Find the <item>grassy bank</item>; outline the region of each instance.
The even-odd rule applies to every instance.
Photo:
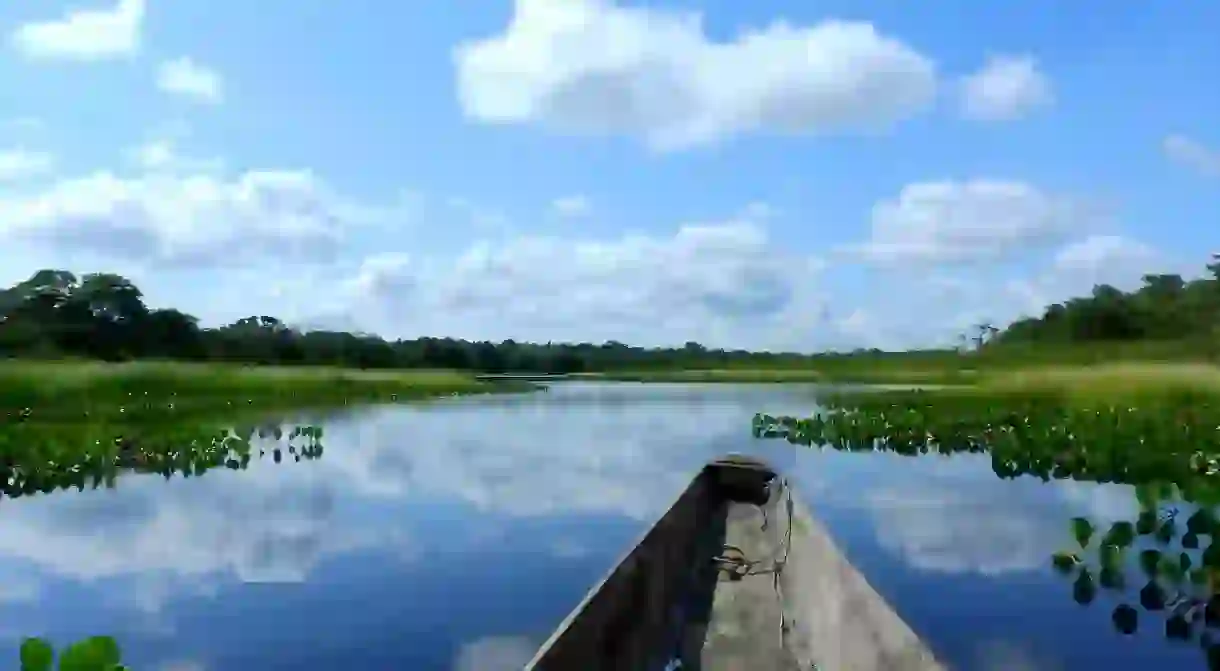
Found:
[[[590,379],[630,382],[724,383],[805,383],[825,381],[825,377],[816,370],[803,369],[710,369],[708,370],[662,370],[640,371],[616,371],[587,376]]]
[[[642,382],[754,383],[850,383],[968,388],[975,393],[999,394],[1021,392],[1061,393],[1078,397],[1101,396],[1114,397],[1168,389],[1183,389],[1220,394],[1220,366],[1207,362],[1151,360],[1119,360],[1102,362],[1060,355],[1059,360],[1048,355],[1030,358],[931,353],[909,353],[828,359],[822,363],[808,366],[764,369],[655,370],[605,373],[600,379]]]
[[[532,385],[508,382],[480,382],[468,373],[425,370],[395,371],[369,371],[328,368],[286,367],[249,367],[214,364],[146,363],[107,364],[87,362],[9,362],[0,364],[0,407],[6,415],[29,409],[38,417],[129,416],[133,413],[148,417],[153,415],[180,420],[194,416],[211,415],[233,408],[283,409],[330,406],[369,401],[400,401],[454,395],[533,389]]]

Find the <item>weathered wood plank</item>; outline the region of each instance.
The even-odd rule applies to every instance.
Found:
[[[817,669],[841,671],[937,671],[942,668],[918,637],[845,558],[795,495],[791,496],[791,515],[787,504],[791,493],[784,483],[777,483],[763,514],[763,507],[733,504],[728,511],[726,543],[739,548],[747,559],[761,561],[757,568],[765,571],[786,557],[776,581],[775,573],[750,574],[737,581],[723,579],[716,584],[713,610],[700,659],[700,668],[706,671]],[[784,552],[791,519],[791,547]]]
[[[599,585],[595,586],[526,667],[526,671],[651,671],[681,659],[681,671],[942,671],[942,667],[915,634],[843,556],[787,484],[763,463],[737,460],[708,464],[669,510]],[[722,569],[724,555],[754,561],[753,573],[732,581]],[[768,571],[780,560],[778,574]]]

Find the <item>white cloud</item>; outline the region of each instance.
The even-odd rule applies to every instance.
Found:
[[[1129,487],[1095,483],[1056,481],[1049,485],[1032,476],[997,482],[989,456],[958,454],[949,459],[914,460],[896,455],[885,455],[895,464],[873,463],[865,473],[851,474],[848,463],[836,462],[823,466],[825,479],[842,485],[825,494],[843,498],[827,502],[828,506],[865,510],[873,522],[877,542],[911,569],[935,573],[970,573],[992,576],[1009,573],[1044,570],[1052,553],[1062,549],[1070,540],[1067,520],[1081,514],[1100,524],[1134,517],[1138,511]],[[841,484],[850,476],[862,479],[848,487]],[[836,489],[850,489],[851,497],[838,493]]]
[[[1033,185],[1017,181],[978,179],[970,181],[945,181],[914,183],[903,187],[897,198],[876,203],[872,211],[870,240],[864,244],[847,250],[878,262],[891,263],[972,261],[991,261],[1061,240],[1070,234],[1089,229],[1097,216],[1075,200],[1047,192]]]
[[[1128,269],[1132,267],[1147,267],[1157,256],[1156,252],[1149,246],[1139,241],[1120,235],[1095,235],[1066,245],[1056,252],[1054,259],[1054,267],[1059,270],[1095,272],[1120,265],[1126,265]]]
[[[513,18],[502,34],[460,45],[455,52],[459,100],[467,116],[486,123],[542,125],[563,131],[641,135],[655,149],[679,149],[749,132],[807,133],[883,129],[928,107],[935,98],[937,75],[932,60],[864,22],[826,21],[813,26],[795,26],[782,22],[740,34],[732,41],[716,42],[707,36],[699,14],[649,8],[619,6],[608,0],[516,0]]]
[[[139,48],[141,26],[145,13],[145,0],[118,0],[115,5],[107,9],[73,9],[60,19],[26,24],[19,27],[11,36],[14,46],[25,56],[38,59],[93,60],[134,54]]]
[[[1059,548],[1047,548],[1045,528],[1055,520],[1044,521],[1009,507],[946,490],[935,491],[904,491],[880,492],[870,495],[869,504],[875,515],[877,537],[881,544],[915,568],[948,573],[975,572],[991,575],[1027,570],[1044,565],[1050,554]]]
[[[167,61],[161,64],[158,71],[157,85],[164,92],[211,104],[219,103],[223,97],[223,81],[216,71],[195,62],[188,58],[184,57]]]
[[[1017,314],[1040,316],[1049,305],[1076,297],[1089,295],[1095,285],[1109,284],[1125,290],[1137,289],[1143,275],[1164,272],[1184,273],[1188,269],[1159,250],[1145,243],[1121,234],[1096,234],[1068,242],[1055,251],[1046,268],[1034,276],[1009,280],[995,296],[1006,295],[1014,300]]]
[[[331,259],[348,229],[362,223],[368,216],[333,194],[323,182],[309,171],[291,170],[250,171],[234,177],[203,174],[148,173],[137,176],[122,176],[105,171],[63,180],[33,192],[0,195],[0,238],[55,245],[62,249],[85,248],[127,259],[204,263],[221,263],[253,257],[261,259]]]
[[[0,540],[0,556],[9,561],[18,559],[33,563],[42,571],[80,581],[136,575],[162,576],[170,582],[159,585],[153,596],[131,603],[152,611],[185,580],[227,572],[246,582],[300,582],[319,558],[367,545],[393,542],[334,524],[334,491],[321,482],[312,483],[280,477],[269,468],[259,487],[233,478],[222,485],[214,473],[207,487],[181,482],[167,490],[154,478],[125,478],[121,490],[99,490],[27,501],[3,522],[4,538]],[[43,542],[37,547],[23,545],[40,538]]]
[[[1054,97],[1050,81],[1038,68],[1036,60],[1030,56],[992,56],[979,71],[963,78],[960,84],[961,112],[966,118],[981,121],[1003,121],[1016,119],[1053,103]]]
[[[461,646],[456,660],[453,666],[454,671],[518,671],[530,661],[539,645],[527,638],[516,636],[494,636],[479,639]]]
[[[36,152],[18,148],[19,149],[0,150],[0,183],[45,175],[53,170],[55,163],[55,158],[52,154],[45,152]]]
[[[744,394],[740,389],[620,388],[576,385],[545,394],[437,402],[404,408],[372,409],[355,421],[337,420],[326,424],[327,456],[317,461],[275,465],[263,461],[242,472],[215,471],[201,478],[166,483],[158,476],[125,476],[115,488],[17,500],[0,520],[0,584],[10,584],[16,570],[25,584],[37,584],[26,568],[63,579],[93,581],[143,576],[152,594],[128,603],[151,611],[173,594],[219,584],[218,578],[258,582],[299,582],[323,559],[352,552],[393,549],[404,559],[426,556],[430,548],[465,542],[472,529],[457,527],[446,537],[420,537],[409,524],[419,501],[463,506],[494,519],[587,515],[628,518],[643,527],[666,509],[706,460],[730,450],[750,449],[750,438],[740,430],[758,409],[792,413],[807,405],[799,395],[777,408],[775,390]],[[597,443],[584,451],[568,449],[575,441],[586,444]],[[686,412],[675,418],[673,403],[681,403]],[[428,436],[428,440],[402,441],[405,435]]]
[[[476,339],[593,340],[615,339],[635,343],[682,342],[695,338],[706,344],[739,345],[738,337],[808,338],[818,311],[809,309],[819,299],[818,278],[821,268],[817,260],[787,252],[769,241],[765,228],[756,222],[739,220],[682,226],[669,235],[628,235],[609,239],[527,236],[491,243],[476,243],[455,257],[429,257],[410,264],[372,257],[349,287],[392,286],[394,291],[381,292],[353,289],[332,299],[333,305],[379,332],[400,332],[403,326]]]
[[[1171,160],[1209,176],[1220,176],[1220,151],[1216,151],[1189,137],[1174,134],[1167,137],[1162,144],[1162,150]]]
[[[202,173],[209,174],[219,173],[225,166],[224,161],[216,157],[200,158],[182,155],[173,139],[160,138],[150,140],[126,152],[126,157],[133,166],[146,173],[165,173],[170,172],[182,174]]]
[[[551,204],[552,211],[559,216],[571,218],[583,217],[589,215],[592,210],[592,205],[588,198],[582,195],[572,195],[555,199]]]

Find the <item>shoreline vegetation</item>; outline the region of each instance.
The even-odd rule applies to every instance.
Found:
[[[630,382],[707,383],[789,383],[858,385],[880,391],[899,391],[912,389],[949,394],[996,395],[1047,393],[1061,394],[1069,398],[1111,397],[1118,398],[1159,390],[1186,390],[1220,395],[1220,367],[1209,362],[1118,361],[1113,363],[1009,366],[989,368],[904,369],[900,368],[864,367],[857,371],[785,370],[734,370],[730,369],[625,372],[613,372],[598,376],[594,379]]]
[[[480,381],[468,372],[436,370],[359,370],[324,367],[255,366],[173,362],[0,361],[0,405],[10,414],[23,411],[28,419],[61,421],[77,419],[93,421],[134,420],[177,422],[251,412],[292,411],[340,406],[359,402],[400,402],[459,395],[536,390],[538,385],[516,381]]]
[[[1090,295],[1048,306],[1040,316],[1020,319],[1003,328],[981,322],[953,348],[887,352],[875,349],[810,354],[713,349],[693,341],[676,348],[636,347],[617,342],[577,343],[474,342],[449,338],[384,339],[378,335],[298,328],[269,316],[250,316],[220,327],[202,327],[197,318],[175,309],[149,308],[139,287],[121,275],[46,269],[0,292],[0,410],[41,409],[64,413],[118,405],[132,397],[161,396],[183,414],[236,405],[283,407],[336,404],[365,400],[405,400],[457,394],[537,389],[524,380],[477,380],[478,375],[568,375],[576,378],[647,382],[832,383],[966,387],[988,393],[1051,391],[1075,396],[1163,388],[1181,388],[1220,393],[1220,255],[1214,255],[1200,278],[1187,280],[1178,275],[1146,275],[1140,288],[1127,292],[1108,285],[1097,285]]]

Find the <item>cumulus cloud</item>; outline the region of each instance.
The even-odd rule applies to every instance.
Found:
[[[1087,229],[1096,221],[1097,214],[1076,200],[1048,192],[1026,182],[988,179],[912,183],[904,187],[896,198],[879,202],[873,207],[871,215],[871,237],[866,243],[848,250],[874,261],[885,263],[992,261],[1060,241],[1072,233]]]
[[[1196,140],[1182,135],[1174,134],[1165,138],[1162,144],[1162,150],[1169,159],[1207,176],[1220,176],[1220,151],[1209,148]]]
[[[1037,62],[1031,55],[1016,56],[992,56],[979,71],[963,78],[960,84],[961,112],[966,118],[979,121],[1004,121],[1016,119],[1053,103],[1054,97],[1049,78],[1039,70]]]
[[[17,148],[18,149],[0,150],[0,183],[44,175],[52,171],[55,163],[55,157],[47,152],[40,152]]]
[[[286,169],[252,170],[236,175],[188,171],[201,166],[181,158],[165,147],[146,148],[135,156],[147,171],[133,176],[104,171],[61,179],[42,188],[0,194],[0,239],[54,246],[60,250],[85,249],[123,259],[136,259],[153,263],[229,264],[257,257],[260,261],[331,260],[347,232],[364,225],[372,225],[398,213],[391,208],[379,209],[351,202],[336,193],[311,171]]]
[[[539,645],[527,638],[516,636],[494,636],[479,639],[461,646],[456,660],[453,666],[454,671],[516,671],[528,664]]]
[[[733,347],[745,333],[787,335],[776,326],[785,321],[788,329],[809,325],[811,308],[820,296],[817,282],[821,268],[815,259],[787,252],[770,241],[763,225],[746,220],[684,225],[668,235],[630,234],[608,239],[535,236],[523,236],[496,243],[476,243],[455,257],[430,257],[411,264],[372,256],[358,274],[357,286],[393,286],[393,292],[352,291],[333,300],[358,315],[414,315],[400,322],[442,333],[481,339],[587,340],[612,339],[635,343],[684,342],[691,339]],[[370,330],[398,330],[385,321]]]
[[[221,76],[214,70],[197,63],[189,58],[183,57],[163,62],[159,68],[157,78],[157,85],[164,92],[201,102],[212,104],[221,102],[223,95],[223,84]]]
[[[1075,297],[1088,295],[1097,284],[1108,284],[1127,290],[1138,287],[1141,277],[1146,274],[1161,272],[1183,272],[1181,265],[1159,250],[1141,241],[1119,234],[1097,234],[1068,242],[1056,250],[1046,268],[1030,277],[1012,279],[1005,283],[1003,293],[1015,300],[1019,313],[1032,316],[1041,315],[1048,305]]]
[[[375,539],[344,532],[333,525],[335,493],[323,484],[290,487],[276,486],[272,477],[264,487],[243,487],[236,481],[202,487],[183,482],[168,491],[153,478],[131,478],[124,481],[122,490],[75,493],[26,502],[3,522],[4,538],[0,542],[0,556],[7,560],[21,559],[59,576],[85,581],[139,574],[162,574],[172,580],[228,573],[248,582],[293,582],[302,580],[319,557],[372,543]]]
[[[863,22],[829,20],[810,27],[779,22],[740,34],[730,41],[715,41],[705,33],[700,14],[617,5],[609,0],[515,0],[513,17],[501,34],[459,45],[455,51],[459,100],[467,116],[486,123],[539,125],[568,132],[626,134],[641,137],[656,149],[680,149],[750,132],[805,133],[883,129],[928,107],[935,97],[937,81],[935,63],[915,49]]]
[[[1132,518],[1138,511],[1130,487],[1062,481],[1047,484],[1031,477],[997,482],[988,456],[956,455],[950,460],[915,461],[901,458],[891,469],[876,463],[882,472],[870,475],[868,484],[856,489],[857,499],[846,505],[863,507],[873,520],[877,541],[911,568],[936,573],[972,573],[991,575],[1038,570],[1046,566],[1050,556],[1070,541],[1067,519],[1081,514],[1100,523]]]
[[[30,23],[18,27],[11,35],[12,42],[19,52],[30,58],[86,61],[130,55],[139,50],[140,32],[145,13],[145,0],[118,0],[113,6],[105,9],[73,9],[60,19]]]
[[[1082,240],[1071,242],[1057,251],[1054,257],[1054,267],[1058,270],[1094,272],[1118,266],[1126,266],[1127,271],[1135,267],[1147,267],[1157,256],[1157,252],[1149,246],[1137,240],[1121,235],[1092,235]]]
[[[572,195],[555,199],[551,204],[552,212],[562,217],[574,218],[586,216],[592,212],[592,205],[588,198],[582,195]]]

